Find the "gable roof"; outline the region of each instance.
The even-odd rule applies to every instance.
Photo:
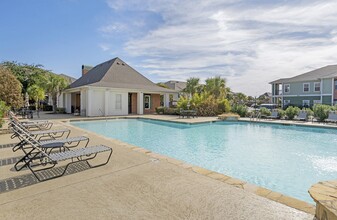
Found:
[[[332,78],[337,77],[337,65],[330,65],[311,71],[307,72],[303,74],[299,75],[289,78],[284,78],[280,79],[270,82],[271,83],[283,83],[294,82],[309,81],[318,80],[324,78]]]
[[[186,82],[178,81],[174,81],[170,80],[172,81],[168,81],[163,84],[167,85],[170,88],[176,91],[181,91],[186,88],[187,83]]]
[[[76,78],[69,76],[65,74],[59,74],[59,76],[61,76],[67,80],[69,84],[70,84],[76,81]]]
[[[149,92],[175,92],[172,90],[161,87],[157,85],[135,70],[133,68],[117,57],[97,65],[90,70],[76,81],[70,85],[70,88],[74,88],[84,86],[108,87],[115,88],[119,88],[136,89],[145,90]]]

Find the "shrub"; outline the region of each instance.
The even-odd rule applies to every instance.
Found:
[[[275,109],[277,110],[280,117],[280,118],[284,118],[286,115],[286,114],[285,110],[281,109]]]
[[[186,111],[188,103],[188,98],[186,98],[183,96],[181,96],[177,103],[177,107],[180,109],[185,109]]]
[[[331,106],[332,111],[337,111],[337,104],[333,106]]]
[[[313,107],[313,112],[315,117],[317,117],[319,121],[323,121],[328,118],[329,111],[330,111],[334,108],[328,105],[320,104],[315,104]]]
[[[296,115],[298,115],[298,114],[300,110],[300,108],[291,106],[289,106],[285,111],[285,113],[287,117],[289,120],[293,120]]]
[[[158,107],[155,109],[157,114],[164,114],[164,107],[160,106],[161,107]]]
[[[9,108],[4,101],[0,101],[0,129],[4,123],[4,120],[3,119],[6,113],[9,109]]]
[[[43,107],[43,111],[52,111],[53,110],[53,106],[51,105],[44,105]]]
[[[56,112],[62,114],[66,113],[65,108],[60,108],[58,107]]]
[[[223,99],[219,101],[218,102],[218,109],[219,113],[229,113],[231,111],[231,107],[229,101],[227,99]]]
[[[179,109],[177,108],[172,108],[164,107],[164,112],[163,113],[167,115],[178,115],[179,113]]]
[[[35,105],[31,105],[27,108],[30,110],[36,110],[36,106]]]
[[[263,106],[260,110],[261,115],[266,116],[270,116],[271,115],[271,111],[268,109],[264,107]]]
[[[302,108],[302,111],[308,112],[307,113],[308,116],[313,116],[314,114],[314,112],[309,108]]]
[[[210,95],[199,104],[200,105],[196,107],[197,113],[200,116],[214,116],[218,115],[218,103],[216,99],[211,95]]]
[[[192,97],[190,101],[190,106],[191,104],[190,108],[195,109],[197,109],[203,101],[206,98],[202,95],[197,94],[199,93],[195,93]]]
[[[218,116],[218,118],[222,120],[237,120],[241,117],[237,114],[231,113],[225,113]]]
[[[237,114],[241,116],[239,117],[246,117],[247,113],[248,113],[248,109],[247,106],[243,105],[234,105],[232,108],[232,112],[234,113],[238,113]]]

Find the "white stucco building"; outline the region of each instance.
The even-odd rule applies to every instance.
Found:
[[[70,85],[70,88],[64,91],[59,99],[59,107],[64,107],[67,113],[79,112],[83,116],[102,116],[117,115],[140,114],[154,113],[156,108],[162,105],[169,107],[169,95],[175,94],[176,91],[160,87],[135,70],[119,58],[116,58],[97,65],[88,71],[82,66],[82,76]]]

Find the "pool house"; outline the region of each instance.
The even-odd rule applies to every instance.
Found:
[[[82,76],[70,85],[70,88],[64,91],[59,99],[59,107],[64,107],[67,113],[77,113],[83,116],[105,116],[120,115],[137,114],[141,115],[154,113],[156,108],[160,106],[169,107],[170,102],[169,97],[177,92],[173,90],[164,88],[157,85],[138,72],[119,58],[114,58],[90,68],[87,66],[82,66]]]

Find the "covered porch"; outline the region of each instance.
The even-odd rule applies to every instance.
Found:
[[[124,115],[135,114],[139,115],[146,114],[151,114],[155,113],[156,108],[162,106],[169,107],[170,101],[170,93],[165,93],[141,91],[120,90],[108,88],[95,88],[87,87],[85,88],[68,89],[62,94],[63,98],[63,106],[67,113],[77,114],[83,116],[105,116]]]

